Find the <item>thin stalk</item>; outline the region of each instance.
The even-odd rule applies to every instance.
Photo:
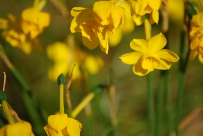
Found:
[[[176,135],[179,136],[180,136],[180,133],[179,126],[182,119],[182,115],[183,101],[183,95],[184,85],[185,73],[189,57],[190,50],[188,47],[188,51],[186,57],[184,57],[184,52],[183,52],[186,45],[185,40],[186,42],[186,36],[189,44],[190,43],[189,39],[189,35],[188,31],[190,28],[190,23],[188,22],[187,13],[187,6],[188,8],[187,2],[186,0],[182,0],[184,1],[184,24],[183,29],[181,33],[181,37],[180,50],[180,59],[179,70],[179,74],[178,78],[179,78],[178,84],[177,97],[177,107],[176,112],[177,110],[176,119],[176,129],[175,127]]]
[[[166,118],[167,132],[167,136],[171,136],[172,130],[173,130],[172,115],[172,105],[171,98],[170,83],[169,85],[170,81],[170,76],[169,71],[166,71],[165,81],[166,85],[165,83],[166,95]]]
[[[59,86],[60,90],[59,89],[60,93],[60,97],[59,95],[60,99],[60,101],[59,105],[60,109],[59,112],[60,110],[60,114],[64,114],[64,84],[60,84]]]
[[[148,108],[149,112],[148,110],[149,114],[149,122],[150,136],[155,136],[155,120],[154,105],[154,96],[153,92],[152,79],[152,73],[150,73],[147,75],[148,83],[148,104],[149,108],[148,106],[149,110]]]
[[[156,122],[157,120],[156,130],[156,134],[154,135],[159,136],[161,135],[162,126],[163,112],[163,89],[164,79],[163,72],[165,71],[161,71],[162,73],[161,78],[160,76],[160,81],[158,90],[157,107],[157,112],[156,116],[157,114],[156,119],[157,119]]]
[[[90,92],[77,106],[72,112],[72,117],[75,118],[82,110],[88,103],[89,105],[89,103],[95,96],[101,92],[104,87],[105,89],[105,86],[97,86],[97,87],[93,89],[94,90]]]
[[[88,94],[77,106],[72,112],[72,117],[75,118],[87,104],[95,97],[95,94],[92,92]]]
[[[151,24],[150,24],[148,19],[146,19],[144,20],[145,32],[146,40],[149,40],[151,37]]]
[[[6,115],[8,120],[9,124],[11,124],[15,123],[13,119],[9,109],[6,101],[2,101],[2,104]]]

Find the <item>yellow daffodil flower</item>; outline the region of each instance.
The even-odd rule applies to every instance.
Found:
[[[48,27],[50,20],[50,15],[47,13],[39,11],[38,7],[34,7],[26,9],[25,9],[22,13],[20,17],[17,18],[10,14],[8,16],[8,20],[0,18],[0,29],[4,29],[3,34],[3,36],[7,42],[11,44],[11,46],[21,48],[24,53],[29,54],[31,53],[32,47],[33,46],[39,46],[38,42],[35,41],[38,39],[34,39],[47,27]]]
[[[44,128],[46,132],[47,135],[50,136],[80,136],[80,132],[82,128],[82,124],[78,121],[72,118],[70,118],[66,115],[68,114],[58,114],[56,115],[52,115],[48,117],[48,123]]]
[[[85,46],[89,48],[90,49],[94,49],[99,46],[100,46],[101,50],[107,54],[108,54],[109,45],[108,44],[108,31],[109,31],[113,34],[116,28],[123,25],[124,19],[124,9],[118,6],[115,6],[112,1],[97,1],[99,2],[95,2],[92,9],[88,8],[76,7],[71,10],[71,15],[74,17],[71,23],[71,25],[70,29],[72,33],[79,32],[83,33],[82,34],[82,40]]]
[[[199,60],[202,64],[203,62],[203,22],[202,24],[203,20],[203,11],[193,16],[191,22],[190,39],[191,39],[190,50],[191,48],[190,59],[192,60],[198,55]],[[199,56],[198,54],[199,52]]]
[[[142,16],[146,14],[150,14],[150,22],[152,25],[155,21],[156,24],[158,24],[159,18],[159,13],[158,11],[160,7],[162,0],[130,0],[132,9],[131,11],[134,22],[138,25],[141,25],[143,23],[143,19]]]
[[[22,24],[22,29],[25,34],[30,34],[30,39],[33,39],[37,37],[45,28],[49,26],[50,21],[50,17],[49,13],[39,11],[38,8],[39,7],[33,7],[31,8],[25,9],[22,13],[21,17],[22,19],[21,26]]]
[[[19,121],[15,123],[6,125],[0,129],[0,136],[34,136],[34,134],[33,134],[31,126],[28,122],[24,121],[20,120],[22,121]]]
[[[147,41],[148,40],[138,39],[133,39],[135,40],[131,41],[130,46],[135,52],[128,53],[124,54],[120,57],[123,63],[130,64],[134,64],[133,68],[133,72],[137,75],[139,76],[143,76],[147,74],[155,69],[166,70],[170,68],[172,64],[171,62],[176,62],[180,59],[179,58],[176,54],[169,50],[165,49],[163,49],[167,42],[163,34],[159,33],[161,34],[156,35]]]

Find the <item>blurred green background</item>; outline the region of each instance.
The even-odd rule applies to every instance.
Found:
[[[143,24],[142,26],[136,26],[132,33],[123,35],[121,42],[115,47],[110,47],[108,56],[99,49],[89,50],[80,43],[79,44],[80,48],[89,54],[93,54],[101,56],[105,64],[98,74],[94,75],[89,74],[88,78],[86,79],[87,91],[99,84],[109,85],[110,82],[109,77],[111,68],[114,74],[114,83],[116,90],[116,106],[118,121],[118,131],[120,136],[148,136],[149,129],[148,131],[147,90],[147,81],[146,76],[142,77],[133,74],[131,65],[125,65],[118,57],[125,53],[131,52],[129,44],[132,39],[145,39]],[[61,14],[54,5],[52,1],[48,1],[43,11],[50,13],[51,17],[50,26],[44,30],[44,32],[38,36],[43,48],[42,52],[34,49],[30,55],[24,54],[20,49],[12,47],[1,38],[1,42],[7,55],[10,60],[22,75],[32,92],[49,116],[50,115],[55,114],[59,108],[59,88],[56,82],[52,81],[48,78],[48,70],[54,63],[47,57],[46,50],[47,46],[57,41],[65,42],[67,36],[70,32],[69,27],[72,18],[69,13],[68,20],[64,19]],[[186,70],[183,103],[183,120],[188,117],[191,119],[182,130],[182,136],[203,136],[203,98],[203,75],[202,73],[203,65],[196,59],[189,62]],[[25,107],[24,101],[22,99],[22,89],[10,71],[2,60],[0,58],[0,70],[2,73],[0,76],[0,83],[3,83],[3,72],[6,72],[7,76],[6,91],[8,101],[13,108],[18,114],[21,119],[28,121],[32,124],[32,123]],[[111,124],[110,119],[110,108],[108,92],[109,91],[105,90],[92,100],[91,104],[92,108],[93,132],[94,136],[100,136],[107,128]],[[173,8],[168,10],[170,11],[169,26],[169,48],[171,50],[179,55],[180,50],[180,34],[182,27],[181,12],[179,17],[182,5],[177,9]],[[32,7],[34,1],[20,0],[1,0],[0,9],[0,18],[5,18],[8,13],[19,16],[24,9],[27,8]],[[178,67],[179,63],[174,63],[170,71],[170,85],[173,107],[173,121],[175,122],[177,88],[178,86]],[[79,102],[84,98],[84,90],[82,90],[80,80],[76,80],[72,82],[70,90],[73,107],[76,107]],[[66,0],[66,5],[69,12],[74,7],[85,7],[96,2],[93,0]],[[83,111],[75,118],[80,121],[83,125],[81,136],[88,136],[88,128],[84,111]],[[159,79],[160,71],[156,70],[153,73],[153,82],[155,98],[155,107],[157,104],[157,90],[159,83]],[[154,24],[152,26],[152,36],[153,36],[161,32],[161,17],[158,25]],[[200,110],[194,117],[189,117],[198,106]],[[166,118],[164,113],[163,120],[163,136],[165,135],[165,125]],[[1,120],[5,123],[7,123],[2,114],[1,115]],[[75,37],[81,38],[81,33],[75,34]],[[178,2],[182,3],[182,0],[176,0]],[[47,123],[43,121],[43,126]],[[165,101],[163,103],[165,106]]]

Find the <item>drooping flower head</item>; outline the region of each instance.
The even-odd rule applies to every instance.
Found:
[[[76,7],[71,10],[71,15],[74,17],[71,23],[71,25],[70,29],[72,33],[79,32],[83,33],[82,34],[82,40],[85,46],[86,46],[90,49],[94,49],[98,46],[100,46],[101,50],[107,54],[108,54],[109,45],[108,44],[108,31],[109,31],[113,34],[116,28],[123,25],[124,17],[124,9],[118,6],[115,6],[113,2],[111,1],[97,1],[99,2],[95,2],[92,8],[88,8]]]
[[[159,18],[159,13],[158,11],[160,7],[162,0],[130,0],[132,9],[131,11],[132,11],[131,13],[135,23],[138,25],[141,25],[143,22],[143,18],[141,17],[147,14],[150,14],[150,22],[152,25],[155,21],[156,24],[158,24]]]
[[[172,65],[171,61],[172,62],[176,62],[180,59],[179,58],[176,54],[169,50],[165,49],[163,49],[167,42],[163,34],[159,33],[161,34],[156,35],[147,41],[148,40],[139,39],[135,39],[131,41],[130,46],[135,52],[128,53],[124,54],[120,57],[122,61],[123,62],[127,64],[133,64],[133,71],[136,75],[143,76],[147,74],[155,69],[164,70],[168,70]]]
[[[190,50],[191,48],[190,59],[192,60],[198,55],[199,60],[202,64],[203,62],[203,11],[193,16],[191,22],[190,39],[191,39]]]
[[[15,123],[6,125],[0,129],[0,136],[34,136],[34,134],[33,134],[31,126],[28,122],[24,121],[20,120],[22,121],[19,121]]]
[[[44,128],[46,132],[47,135],[50,136],[80,136],[80,132],[82,128],[82,124],[78,121],[72,118],[70,118],[66,115],[68,114],[57,114],[55,115],[50,115],[48,118],[48,123]]]

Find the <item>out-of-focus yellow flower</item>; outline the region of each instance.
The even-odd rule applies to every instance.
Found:
[[[76,65],[73,72],[73,76],[72,78],[73,80],[78,79],[81,77],[80,67],[85,67],[85,68],[89,73],[94,74],[98,73],[99,71],[103,66],[103,61],[99,56],[93,55],[88,55],[84,52],[75,47],[70,47],[66,44],[61,42],[57,42],[53,44],[48,46],[47,49],[47,54],[50,59],[54,61],[54,62],[53,66],[49,69],[49,78],[54,81],[55,81],[60,73],[62,73],[65,75],[67,75],[72,69],[73,65]]]
[[[169,69],[172,65],[171,61],[172,62],[176,62],[180,59],[179,58],[176,54],[169,50],[165,49],[163,49],[167,42],[163,34],[161,34],[161,33],[157,35],[148,40],[138,39],[133,39],[135,40],[131,41],[130,46],[136,52],[127,53],[123,55],[120,57],[123,62],[127,64],[134,64],[133,68],[133,72],[137,75],[139,76],[143,76],[147,74],[155,69],[165,70]]]
[[[39,11],[38,8],[39,7],[33,7],[31,8],[25,9],[22,13],[21,17],[22,19],[21,26],[22,24],[22,29],[25,34],[30,34],[30,39],[33,39],[37,37],[45,28],[49,26],[50,21],[50,17],[49,13]]]
[[[113,34],[116,28],[123,25],[124,19],[124,9],[118,6],[114,6],[114,2],[110,1],[99,1],[94,3],[93,8],[93,9],[88,8],[76,7],[71,10],[71,15],[74,17],[71,23],[71,25],[70,29],[72,33],[79,32],[83,33],[82,34],[82,38],[84,45],[88,47],[90,49],[95,49],[99,44],[101,49],[101,50],[107,54],[108,54],[109,45],[108,44],[108,31],[109,31]]]
[[[47,27],[48,27],[50,20],[50,16],[48,13],[39,11],[38,8],[39,7],[33,7],[31,8],[25,9],[22,13],[20,17],[17,18],[10,14],[8,15],[8,19],[1,19],[0,17],[0,29],[4,29],[3,34],[3,36],[7,42],[11,44],[11,46],[16,47],[17,47],[23,50],[24,53],[29,54],[31,53],[32,47],[32,46],[36,46],[35,38]]]
[[[33,134],[31,126],[28,122],[24,121],[20,120],[22,121],[19,121],[13,124],[10,124],[6,125],[0,129],[0,136],[34,136],[34,134]]]
[[[159,18],[159,13],[158,11],[160,7],[162,0],[130,0],[132,8],[132,16],[134,21],[137,25],[141,25],[143,23],[143,19],[142,16],[144,16],[146,14],[150,14],[150,22],[152,25],[155,21],[156,24],[158,24]]]
[[[44,128],[46,132],[47,135],[50,136],[80,136],[80,132],[82,128],[82,124],[78,121],[72,118],[68,118],[67,114],[59,114],[55,115],[50,115],[48,118],[48,123]]]
[[[193,16],[191,21],[191,25],[190,36],[191,42],[190,47],[191,51],[190,55],[190,59],[192,59],[192,60],[198,55],[199,60],[202,64],[203,62],[203,11]],[[198,54],[199,52],[199,56]]]
[[[169,0],[167,1],[168,5],[169,19],[171,19],[171,20],[176,22],[177,23],[182,25],[183,23],[184,6],[184,2],[181,0]]]

